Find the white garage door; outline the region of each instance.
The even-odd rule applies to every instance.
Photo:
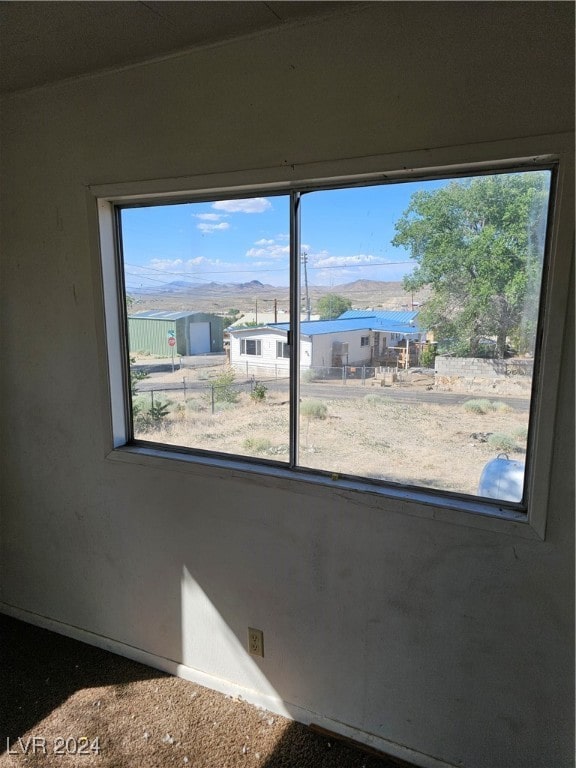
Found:
[[[189,327],[190,349],[190,354],[193,355],[210,352],[211,347],[210,340],[210,322],[204,322],[202,323],[190,323]]]

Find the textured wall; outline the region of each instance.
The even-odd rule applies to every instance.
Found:
[[[3,471],[0,598],[4,603],[185,664],[210,678],[243,686],[249,695],[276,694],[299,717],[305,709],[416,751],[423,766],[427,755],[470,768],[563,768],[573,764],[573,430],[563,428],[573,420],[573,320],[564,343],[559,423],[550,488],[547,538],[544,542],[414,515],[407,505],[358,500],[354,495],[207,469],[193,471],[109,460],[109,424],[99,274],[90,246],[85,185],[245,169],[500,140],[573,130],[573,6],[562,3],[377,3],[348,17],[278,31],[156,63],[14,96],[3,107],[2,197]],[[247,625],[264,629],[267,657],[256,664],[242,650]]]

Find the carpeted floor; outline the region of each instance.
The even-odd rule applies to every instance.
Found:
[[[407,763],[374,755],[261,709],[85,644],[30,625],[0,614],[0,768],[169,768],[176,766],[194,768],[397,768]]]

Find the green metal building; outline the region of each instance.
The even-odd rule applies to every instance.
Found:
[[[128,330],[129,350],[131,354],[141,353],[167,357],[171,355],[170,337],[175,338],[176,343],[173,348],[176,354],[184,356],[223,351],[223,332],[224,322],[223,318],[211,313],[191,312],[147,311],[128,316]]]

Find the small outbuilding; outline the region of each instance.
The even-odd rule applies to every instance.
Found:
[[[211,313],[195,312],[146,311],[128,316],[128,337],[130,354],[140,353],[164,356],[170,356],[172,348],[169,343],[170,337],[175,339],[174,351],[181,356],[197,355],[223,351],[223,335],[224,321],[222,317]]]

